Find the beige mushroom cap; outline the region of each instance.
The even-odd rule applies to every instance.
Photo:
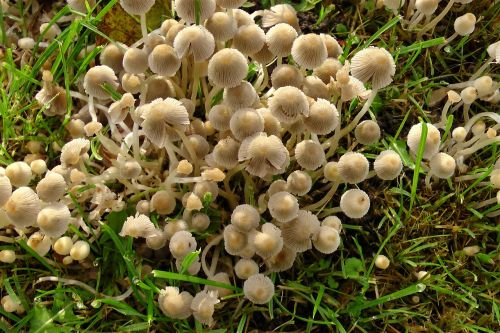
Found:
[[[295,195],[302,196],[309,192],[312,186],[312,180],[309,174],[305,172],[300,170],[296,170],[289,174],[287,178],[287,187],[288,191]]]
[[[8,177],[3,175],[0,175],[0,208],[4,206],[7,201],[8,201],[12,193],[12,186],[10,181]]]
[[[396,67],[391,54],[386,49],[375,47],[369,47],[356,53],[351,61],[351,72],[353,76],[366,83],[366,82],[370,81],[373,89],[377,90],[386,87],[392,82]]]
[[[270,196],[268,203],[268,208],[270,213],[273,218],[280,222],[285,223],[290,221],[298,216],[299,208],[298,200],[293,195],[289,193],[284,191],[280,191],[275,193]]]
[[[300,115],[309,116],[309,103],[304,93],[298,88],[290,86],[279,87],[274,93],[273,96],[269,98],[268,103],[269,109],[274,116],[281,122],[290,123],[296,120]]]
[[[368,175],[369,169],[369,162],[363,154],[355,152],[348,152],[341,156],[338,162],[338,167],[339,173],[343,180],[347,183],[352,184],[356,184],[366,179]]]
[[[456,162],[454,158],[446,153],[441,152],[436,154],[431,158],[429,163],[432,174],[439,178],[444,179],[451,177],[455,172],[456,166]]]
[[[264,31],[258,25],[254,24],[250,24],[241,26],[237,29],[236,33],[233,38],[232,43],[232,47],[239,50],[242,53],[246,55],[251,55],[256,53],[260,51],[264,45],[266,41],[266,36]]]
[[[324,254],[330,254],[336,251],[340,244],[340,235],[336,229],[325,225],[322,225],[319,230],[316,236],[313,240],[313,244],[316,249],[320,252]]]
[[[323,40],[319,35],[310,33],[310,34],[301,35],[294,40],[293,45],[291,51],[292,56],[295,62],[302,67],[309,69],[313,69],[320,66],[324,62],[328,56],[328,51],[325,44]]]
[[[463,15],[456,18],[454,22],[454,28],[456,32],[457,33],[461,36],[465,36],[469,35],[474,31],[476,22],[476,18],[474,14],[470,13],[467,13]]]
[[[12,186],[19,187],[27,186],[30,182],[32,177],[32,171],[30,167],[26,162],[22,161],[17,161],[19,162],[14,162],[8,165],[5,169],[5,176],[8,177]]]
[[[403,166],[401,158],[395,151],[391,150],[387,150],[381,152],[376,158],[374,162],[374,169],[378,177],[384,180],[392,180],[398,177],[401,173]]]
[[[109,97],[109,93],[101,87],[104,83],[109,84],[112,88],[116,89],[118,87],[117,78],[113,70],[109,66],[101,65],[90,68],[87,72],[84,78],[83,86],[87,94],[95,97],[101,99],[105,99]]]
[[[214,291],[203,290],[197,293],[193,299],[191,303],[191,309],[193,313],[194,318],[204,325],[212,325],[214,321],[213,316],[215,310],[214,305],[220,302],[217,297],[218,292]]]
[[[271,83],[273,88],[276,89],[287,86],[292,86],[297,88],[301,88],[304,80],[304,78],[302,74],[298,68],[292,65],[288,64],[281,64],[276,67],[271,74]]]
[[[181,292],[180,293],[178,287],[170,287],[168,286],[161,290],[159,295],[158,300],[159,307],[164,314],[169,317],[173,319],[186,319],[192,314],[191,305],[194,296],[185,291]]]
[[[359,189],[350,189],[344,193],[341,197],[340,203],[340,207],[343,213],[349,217],[354,219],[363,217],[368,213],[370,206],[370,200],[367,194],[363,191]]]
[[[181,62],[174,50],[174,48],[169,45],[165,44],[160,44],[155,47],[149,55],[148,59],[148,63],[151,70],[154,73],[165,76],[173,76],[178,70],[180,68]]]
[[[257,263],[252,259],[248,259],[242,258],[237,261],[234,267],[234,270],[237,277],[244,280],[248,279],[251,276],[259,273],[259,267]]]
[[[225,48],[214,54],[209,61],[208,66],[208,77],[216,86],[227,87],[234,87],[240,84],[241,81],[246,77],[248,69],[248,65],[246,57],[242,53],[235,49]]]
[[[71,222],[71,214],[67,206],[61,203],[56,203],[43,208],[39,213],[37,217],[37,224],[42,232],[50,237],[57,238],[63,235],[67,231],[69,223]]]
[[[142,15],[148,12],[154,4],[156,0],[120,0],[120,4],[123,9],[128,13],[134,15]]]
[[[187,22],[191,24],[195,23],[196,19],[196,0],[175,0],[174,5],[175,11],[178,16]],[[215,0],[204,0],[200,2],[200,9],[199,13],[200,17],[200,22],[203,22],[211,17],[214,13],[216,8],[216,4]]]
[[[36,193],[30,187],[20,187],[13,192],[9,199],[5,204],[3,208],[7,216],[14,225],[19,228],[22,228],[35,225],[38,214],[41,209],[41,203]]]
[[[330,133],[337,127],[339,123],[339,119],[338,112],[335,106],[327,100],[320,98],[311,105],[309,112],[309,116],[304,118],[304,123],[307,129],[313,133],[320,135],[325,135]]]
[[[379,126],[377,122],[372,120],[365,120],[358,124],[355,129],[354,133],[356,138],[358,142],[364,145],[371,145],[377,143],[380,139],[381,135],[381,131]]]
[[[296,258],[297,252],[291,249],[285,244],[282,249],[278,254],[266,260],[265,261],[267,267],[270,272],[280,272],[285,271],[291,268],[294,263]]]
[[[249,243],[254,247],[256,254],[265,259],[273,256],[279,253],[283,246],[283,239],[281,236],[281,231],[278,227],[271,223],[263,224],[260,232],[255,230],[249,233]]]
[[[244,282],[243,289],[244,294],[245,298],[249,299],[252,303],[259,304],[264,304],[268,303],[271,299],[274,293],[274,285],[272,281],[267,277],[262,274],[256,274],[251,276]]]
[[[260,215],[256,208],[250,205],[246,204],[241,204],[236,207],[233,211],[231,217],[231,223],[235,226],[242,232],[249,232],[253,229],[258,228],[260,220]]]
[[[430,124],[426,124],[427,128],[427,135],[425,139],[425,143],[424,147],[423,158],[429,160],[433,156],[439,152],[439,148],[441,139],[441,135],[438,129],[434,125]],[[411,153],[415,156],[417,155],[420,142],[422,135],[422,122],[412,126],[408,134],[407,140],[407,144],[409,148]]]
[[[236,33],[237,29],[236,23],[227,13],[221,12],[216,12],[205,22],[205,26],[207,30],[211,32],[217,42],[218,41],[225,42],[233,38]]]
[[[232,115],[230,122],[230,129],[235,138],[239,140],[243,140],[251,136],[264,130],[264,121],[261,115],[255,110],[251,108],[245,108],[237,111]]]
[[[178,58],[183,59],[187,54],[192,54],[195,62],[201,62],[207,60],[213,54],[215,47],[215,42],[214,37],[205,27],[194,25],[182,29],[176,36],[173,43],[173,46]]]
[[[303,252],[311,249],[312,245],[311,241],[320,229],[320,223],[317,217],[309,211],[299,210],[297,217],[290,221],[282,225],[282,236],[284,241],[284,245],[297,252]]]
[[[268,46],[270,51],[273,55],[281,57],[285,57],[291,54],[291,51],[294,40],[297,38],[297,31],[290,25],[286,23],[279,23],[268,30],[266,34],[266,42]]]

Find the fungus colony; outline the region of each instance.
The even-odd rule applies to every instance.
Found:
[[[244,297],[255,304],[266,304],[274,296],[274,282],[266,275],[291,269],[298,254],[314,250],[326,255],[334,253],[341,243],[342,222],[334,213],[342,213],[349,219],[361,219],[371,210],[370,197],[363,189],[363,181],[377,176],[381,181],[395,180],[402,174],[403,164],[399,154],[387,148],[369,159],[363,154],[364,146],[379,143],[381,131],[374,115],[369,112],[377,92],[391,84],[396,68],[392,55],[385,48],[367,47],[341,62],[342,48],[334,37],[324,34],[301,34],[296,13],[290,5],[280,5],[250,14],[238,8],[244,0],[202,0],[199,15],[195,15],[195,0],[174,0],[177,18],[164,21],[160,28],[148,33],[144,16],[155,1],[120,0],[120,5],[130,14],[140,16],[143,37],[131,46],[112,42],[102,49],[98,64],[87,71],[79,88],[70,95],[82,105],[66,126],[70,138],[60,151],[60,164],[50,169],[41,157],[43,147],[34,141],[26,145],[30,152],[25,160],[0,168],[0,226],[15,230],[39,256],[46,256],[52,250],[64,265],[82,263],[92,257],[90,244],[102,234],[100,223],[109,212],[135,207],[135,214],[126,219],[118,236],[134,238],[137,246],[145,246],[175,261],[176,269],[181,270],[184,258],[201,248],[201,256],[193,261],[184,273],[228,284],[242,284]],[[467,170],[466,159],[479,149],[499,141],[500,116],[492,111],[469,116],[470,105],[478,100],[496,104],[499,98],[498,84],[487,75],[447,87],[447,99],[439,123],[415,124],[408,133],[408,147],[413,157],[422,156],[429,187],[433,178],[447,179]],[[174,286],[166,286],[158,295],[158,306],[167,317],[181,319],[192,316],[204,324],[211,326],[216,305],[233,291],[209,286],[195,295]],[[43,71],[43,87],[35,97],[47,117],[66,115],[65,90],[55,83],[50,71]],[[411,28],[435,12],[438,2],[416,0],[414,13],[408,23]],[[465,125],[453,129],[450,136],[443,140],[441,136],[448,114],[461,108],[464,113]],[[466,14],[455,21],[455,35],[470,34],[474,28],[475,15]],[[342,124],[348,103],[358,98],[363,105],[347,122]],[[0,253],[1,262],[12,263],[17,258],[13,250],[5,250]],[[491,184],[500,189],[500,166],[498,162],[491,175]],[[379,254],[374,264],[381,269],[389,267],[389,258]],[[74,11],[87,12],[82,1],[67,1]],[[19,307],[10,299],[1,299],[5,310],[14,311]],[[498,45],[489,47],[491,62],[499,57]],[[400,2],[384,0],[386,7],[397,12]],[[220,263],[220,241],[225,254],[234,258]],[[346,137],[353,137],[352,145],[340,146]],[[478,205],[498,203],[499,195]],[[479,179],[479,175],[455,177],[462,180]],[[29,40],[19,40],[19,46],[29,48]],[[53,25],[51,39],[55,38],[60,30]],[[103,160],[91,158],[90,154],[100,154]],[[91,153],[91,145],[101,147]]]

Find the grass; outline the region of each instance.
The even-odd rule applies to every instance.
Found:
[[[455,41],[439,54],[435,49],[453,30],[454,13],[449,13],[432,38],[422,41],[411,40],[413,35],[401,30],[400,19],[383,10],[367,10],[361,6],[332,1],[325,3],[302,1],[300,5],[322,20],[312,28],[320,29],[331,16],[337,23],[328,22],[328,30],[345,41],[344,57],[349,58],[356,51],[373,44],[384,45],[391,50],[398,63],[395,84],[382,92],[376,114],[384,130],[384,137],[380,144],[368,147],[364,152],[372,156],[383,149],[392,148],[401,155],[407,172],[396,182],[369,182],[373,208],[369,216],[360,221],[344,223],[343,244],[338,252],[326,256],[313,252],[298,257],[292,270],[271,276],[277,286],[275,295],[269,305],[257,306],[243,300],[240,284],[227,285],[176,272],[175,264],[161,257],[141,256],[144,249],[117,235],[128,212],[110,213],[102,225],[102,235],[92,246],[93,259],[82,269],[65,266],[36,254],[23,240],[13,244],[1,243],[0,249],[15,249],[22,257],[14,265],[1,264],[0,269],[1,296],[8,295],[21,301],[25,309],[23,314],[8,313],[0,306],[0,329],[6,332],[142,332],[159,331],[200,332],[246,332],[254,329],[261,330],[323,332],[496,332],[500,330],[498,248],[500,227],[496,221],[485,216],[496,207],[476,209],[470,204],[493,196],[492,188],[478,186],[491,172],[498,153],[496,145],[484,149],[470,161],[483,176],[475,181],[461,183],[441,182],[430,190],[424,188],[421,164],[423,141],[415,164],[410,157],[404,140],[409,127],[419,121],[427,121],[439,118],[440,108],[427,105],[431,91],[446,84],[464,81],[486,58],[485,46],[493,42],[498,33],[499,6],[487,1],[468,6],[481,18],[473,35]],[[35,58],[31,57],[23,67],[19,65],[18,54],[5,48],[0,68],[0,80],[3,84],[0,94],[1,138],[0,166],[23,158],[25,142],[33,140],[43,142],[50,161],[55,165],[58,147],[65,143],[64,128],[57,119],[43,116],[32,96],[41,86],[38,74],[50,59],[52,74],[69,91],[95,59],[101,48],[79,55],[97,35],[107,38],[97,27],[117,1],[113,0],[102,6],[100,11],[73,21],[64,29],[63,33]],[[158,292],[164,285],[186,286],[188,281],[192,291],[198,291],[206,284],[233,290],[216,312],[214,329],[208,329],[193,320],[171,320],[161,313],[156,302]],[[91,285],[96,294],[78,285],[36,280],[47,275],[76,279]],[[385,254],[391,261],[390,267],[382,272],[373,266],[376,254]],[[481,252],[473,257],[466,256],[461,249],[469,245],[479,245]],[[6,29],[4,14],[0,12],[0,26],[4,46]],[[420,270],[429,271],[429,278],[418,281],[413,274]],[[68,97],[69,111],[62,123],[69,121],[73,101]],[[125,299],[117,298],[129,289],[133,294]],[[68,12],[65,6],[51,22]],[[23,16],[22,27],[28,26],[28,16]],[[98,159],[98,149],[94,146],[92,158]],[[274,5],[271,1],[261,3],[265,8]],[[366,6],[373,6],[373,1],[367,1]]]

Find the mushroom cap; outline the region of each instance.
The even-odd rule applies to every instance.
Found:
[[[254,24],[255,24],[255,21],[253,17],[249,13],[244,10],[240,9],[233,9],[233,18],[236,22],[238,27],[245,25]]]
[[[181,259],[190,253],[196,250],[197,244],[195,239],[190,232],[183,230],[176,232],[171,238],[169,244],[169,249],[172,255],[177,259]]]
[[[259,98],[255,89],[252,84],[246,81],[242,81],[239,85],[229,88],[225,88],[223,94],[223,103],[235,110],[251,107]]]
[[[363,190],[357,189],[350,189],[342,194],[340,202],[340,207],[345,215],[351,218],[355,219],[360,218],[364,216],[368,213],[370,206],[370,200],[367,194]]]
[[[281,179],[277,179],[271,183],[267,191],[268,196],[270,197],[276,193],[280,192],[287,191],[287,183],[285,180]]]
[[[231,224],[225,226],[223,233],[224,241],[224,247],[226,252],[231,255],[239,255],[240,252],[244,250],[247,245],[248,241],[247,235],[243,232],[238,229],[235,225]]]
[[[144,77],[141,75],[137,75],[129,73],[125,73],[122,77],[121,82],[122,88],[127,92],[133,94],[140,92],[142,86],[144,81]]]
[[[217,291],[212,291],[204,290],[199,292],[198,292],[192,300],[191,305],[191,309],[196,320],[205,325],[212,325],[214,320],[213,319],[213,315],[215,310],[214,305],[220,302],[217,296]]]
[[[175,198],[171,192],[162,190],[155,193],[151,198],[150,204],[151,210],[156,212],[161,215],[167,215],[173,212],[175,208],[176,204]]]
[[[164,233],[167,240],[170,240],[176,232],[189,229],[188,228],[188,224],[183,220],[178,219],[180,220],[171,221],[165,224],[164,229]]]
[[[323,172],[325,179],[332,182],[342,182],[342,178],[338,167],[338,162],[331,161],[333,162],[328,162],[324,167]]]
[[[151,70],[154,73],[165,76],[173,76],[179,69],[181,64],[181,60],[177,56],[174,50],[170,45],[164,44],[160,44],[155,47],[149,55],[148,59],[148,63]]]
[[[63,146],[61,152],[60,158],[62,166],[73,166],[77,164],[80,160],[80,158],[86,154],[90,147],[90,141],[86,139],[81,138],[77,138],[70,141]]]
[[[415,8],[419,11],[426,15],[432,15],[436,10],[439,4],[439,0],[416,0],[415,3]]]
[[[291,51],[294,40],[297,38],[297,31],[290,25],[286,23],[279,23],[270,28],[266,34],[266,43],[268,46],[270,52],[274,55],[280,57],[285,57],[291,54]]]
[[[238,8],[243,5],[246,1],[247,0],[216,0],[216,4],[221,7],[223,8],[230,9],[234,9]]]
[[[231,169],[238,165],[238,153],[240,146],[238,142],[231,137],[226,138],[221,140],[217,142],[216,146],[214,147],[212,156],[213,156],[215,162],[219,165],[227,169]]]
[[[4,206],[4,205],[9,199],[12,193],[12,186],[10,181],[8,177],[3,175],[0,175],[0,208]]]
[[[326,162],[325,154],[322,145],[312,140],[304,140],[296,145],[295,150],[295,157],[299,165],[303,168],[307,170],[315,170],[319,168],[322,164]]]
[[[439,148],[441,139],[441,136],[439,131],[434,125],[427,123],[427,134],[424,149],[423,158],[428,160],[437,153],[439,152]],[[412,126],[408,134],[407,140],[407,144],[409,148],[411,153],[416,157],[418,151],[419,145],[422,135],[422,122]]]
[[[165,99],[157,99],[148,104],[144,105],[140,108],[138,110],[143,121],[141,125],[147,138],[157,146],[161,148],[164,144],[168,134],[166,124],[182,131],[189,123],[189,115],[186,109],[180,101],[172,98],[167,98]]]
[[[245,281],[243,286],[243,290],[245,297],[255,304],[264,304],[268,303],[271,299],[274,293],[274,285],[272,281],[267,277],[262,274],[256,274],[251,276]]]
[[[310,33],[299,36],[295,39],[291,50],[291,54],[294,60],[298,65],[307,69],[313,69],[320,66],[324,62],[328,56],[328,51],[324,42],[322,38],[316,34]]]
[[[217,42],[218,41],[225,42],[233,38],[236,33],[237,29],[236,23],[227,13],[221,12],[216,12],[204,23],[207,30],[211,32]]]
[[[51,238],[39,232],[34,232],[36,233],[31,234],[27,241],[27,245],[33,249],[37,254],[43,257],[44,256],[50,251],[51,245]]]
[[[311,240],[318,231],[320,227],[320,223],[316,215],[308,211],[303,210],[299,210],[297,217],[290,221],[282,225],[282,235],[285,245],[296,252],[303,252],[311,249],[312,244]]]
[[[64,236],[57,239],[52,246],[53,249],[57,254],[67,256],[65,255],[69,255],[70,251],[73,246],[73,242],[71,238],[67,236]]]
[[[310,107],[309,112],[309,116],[304,118],[304,123],[306,128],[311,132],[318,135],[325,135],[331,133],[339,124],[339,117],[338,112],[335,106],[327,100],[319,98],[318,100],[314,102]]]
[[[251,276],[259,273],[259,267],[257,263],[252,259],[248,259],[242,258],[237,261],[234,267],[234,270],[237,277],[244,280],[248,279]]]
[[[351,72],[353,76],[365,83],[370,81],[373,89],[377,90],[386,87],[392,82],[396,67],[392,56],[386,49],[375,47],[369,47],[356,53],[351,61]]]
[[[290,221],[298,216],[299,206],[297,198],[291,194],[285,191],[282,191],[271,194],[268,203],[268,208],[270,213],[273,218],[280,222],[285,223]]]
[[[225,48],[215,53],[209,61],[208,66],[208,77],[216,86],[229,87],[234,87],[240,84],[241,81],[246,77],[248,69],[248,65],[246,57],[242,53],[235,49]]]
[[[340,236],[338,231],[334,228],[325,225],[321,225],[316,236],[313,240],[313,244],[316,249],[320,252],[324,254],[330,254],[336,251],[340,244]]]
[[[264,130],[264,121],[261,115],[257,113],[255,109],[249,108],[245,108],[237,111],[232,115],[230,122],[230,129],[233,135],[239,140],[243,140],[251,136]]]
[[[329,84],[330,82],[330,78],[335,78],[337,73],[342,67],[342,65],[338,59],[334,58],[327,58],[320,66],[315,68],[313,71],[313,75],[314,75],[321,79],[325,84]]]
[[[309,174],[305,172],[300,170],[296,170],[289,174],[287,178],[287,187],[288,191],[295,195],[302,196],[309,192],[312,186],[312,180]]]
[[[134,15],[142,15],[148,12],[154,4],[156,0],[120,0],[120,4],[123,9],[128,13]]]
[[[355,152],[348,152],[341,156],[338,162],[338,167],[339,173],[343,180],[347,183],[352,184],[356,184],[366,179],[368,175],[369,169],[369,162],[363,154]]]
[[[101,65],[90,68],[85,75],[83,85],[85,91],[88,95],[93,96],[100,99],[105,99],[109,97],[109,93],[101,87],[104,83],[111,85],[111,87],[115,89],[118,87],[117,78],[113,70],[109,66]]]
[[[332,216],[325,217],[321,223],[321,226],[327,226],[336,229],[338,232],[339,234],[342,230],[342,221],[336,216]]]
[[[476,89],[478,97],[481,98],[485,97],[494,93],[497,88],[498,84],[489,76],[485,75],[476,79],[473,83],[473,87]],[[462,98],[459,95],[458,98]]]
[[[258,228],[260,220],[260,215],[256,208],[250,205],[246,204],[242,204],[237,206],[233,211],[231,217],[231,223],[235,226],[242,232],[249,232],[253,229]]]
[[[488,46],[487,51],[487,52],[490,57],[490,58],[495,59],[496,63],[500,62],[500,41],[498,41]]]
[[[82,13],[86,13],[87,11],[86,4],[87,2],[90,8],[94,7],[96,3],[95,0],[67,0],[68,5],[71,9]]]
[[[454,22],[454,26],[455,32],[459,34],[461,36],[465,36],[469,35],[474,31],[476,22],[476,18],[474,14],[470,13],[467,13],[463,15],[456,18]]]
[[[279,87],[274,93],[273,96],[269,98],[268,103],[269,109],[274,116],[281,122],[290,123],[296,120],[301,114],[307,117],[309,114],[309,103],[304,93],[298,88],[290,86]]]
[[[234,112],[232,108],[227,105],[223,104],[219,104],[212,107],[209,112],[207,118],[215,129],[221,132],[226,131],[230,129],[230,120]]]
[[[284,172],[290,161],[288,151],[284,146],[281,140],[277,137],[272,135],[268,136],[262,132],[245,139],[240,146],[238,157],[239,161],[249,161],[245,169],[251,174],[258,177],[263,178],[273,175],[279,174]]]
[[[194,25],[185,28],[178,32],[173,42],[173,46],[178,58],[180,59],[186,56],[186,54],[193,54],[194,62],[201,62],[206,60],[213,54],[215,47],[215,42],[214,37],[204,26]]]
[[[27,186],[30,182],[32,177],[32,172],[31,168],[27,163],[22,161],[17,161],[19,162],[14,162],[8,165],[5,169],[5,176],[8,177],[12,186],[19,187]]]
[[[322,38],[325,45],[327,49],[327,53],[329,58],[338,58],[343,53],[343,49],[342,48],[336,39],[331,35],[322,33],[320,36]]]
[[[313,76],[307,76],[304,80],[302,89],[305,94],[309,97],[314,99],[318,99],[320,98],[324,99],[329,100],[332,95],[329,88],[320,78]]]
[[[125,47],[120,45],[120,46],[114,43],[110,43],[103,49],[100,55],[100,63],[109,67],[113,69],[115,73],[120,73],[123,69],[123,59],[125,52]]]
[[[263,117],[264,121],[264,132],[269,135],[274,135],[280,138],[282,129],[281,124],[277,118],[273,116],[269,109],[265,108],[261,108],[256,111]]]
[[[390,260],[384,255],[377,255],[374,262],[376,267],[380,269],[384,270],[388,268],[390,264]]]
[[[196,19],[196,0],[175,0],[174,5],[175,11],[180,18],[187,22],[191,24],[195,23]],[[215,0],[201,0],[200,3],[199,16],[200,22],[203,22],[209,18],[214,14],[216,8],[216,4]]]
[[[301,88],[304,80],[304,78],[302,74],[298,68],[292,65],[286,64],[281,64],[276,67],[271,74],[271,83],[273,88],[276,89],[287,86],[292,86],[297,88]]]
[[[60,203],[56,203],[45,207],[38,213],[37,220],[37,224],[41,231],[46,235],[55,238],[57,238],[61,236],[67,231],[69,223],[71,222],[71,214],[68,208],[65,204]]]
[[[444,179],[451,177],[454,173],[456,168],[456,163],[454,158],[446,153],[441,152],[436,154],[431,158],[429,163],[432,174],[439,178]]]
[[[37,218],[37,216],[41,209],[41,204],[39,199],[35,192],[30,187],[20,187],[14,191],[3,207],[7,216],[16,227],[22,228],[35,225]]]
[[[141,238],[146,238],[152,235],[155,231],[155,227],[148,216],[141,214],[137,214],[135,217],[131,216],[126,219],[119,234],[122,237],[130,236],[134,238],[143,237]]]
[[[396,10],[400,8],[404,5],[405,1],[406,0],[383,0],[383,3],[387,9]]]
[[[258,25],[254,24],[239,26],[232,40],[232,47],[239,50],[242,53],[246,55],[251,55],[256,53],[260,51],[264,45],[266,41],[266,36],[264,31]]]
[[[291,268],[296,258],[297,252],[291,249],[284,243],[282,250],[277,254],[265,260],[266,266],[270,272],[280,272],[285,271]]]
[[[466,129],[463,127],[456,127],[452,132],[452,138],[457,142],[463,142],[465,139],[468,133],[467,129]]]
[[[395,151],[391,150],[387,150],[381,152],[376,158],[374,162],[374,169],[377,175],[380,179],[387,180],[392,180],[398,177],[401,173],[403,166],[401,158]]]
[[[231,283],[228,274],[224,272],[220,272],[208,278],[211,281],[219,282],[224,284],[231,285]],[[218,287],[209,285],[205,285],[205,290],[210,291],[217,291],[218,296],[221,297],[225,297],[232,294],[232,290],[224,288],[225,287]]]
[[[192,216],[191,221],[191,225],[196,231],[201,232],[207,229],[210,225],[210,218],[207,214],[201,213],[197,213]]]
[[[295,28],[298,32],[300,31],[299,22],[296,11],[291,5],[287,4],[281,4],[270,7],[270,10],[264,10],[262,18],[262,26],[266,28],[281,23],[286,23],[290,25]]]
[[[36,192],[40,199],[46,202],[56,202],[61,199],[66,191],[67,184],[63,176],[58,173],[51,171],[49,171],[44,178],[39,181],[36,187]]]
[[[271,52],[269,49],[267,44],[264,44],[260,51],[251,55],[251,58],[256,62],[262,64],[267,65],[274,61],[275,57]]]
[[[193,189],[193,193],[195,193],[198,197],[203,198],[207,193],[211,193],[212,197],[214,200],[218,197],[219,189],[216,183],[212,181],[202,181],[196,183]]]
[[[159,307],[164,314],[169,317],[173,319],[186,319],[192,314],[191,305],[194,296],[185,291],[181,292],[180,293],[178,287],[170,287],[168,286],[161,290],[159,295],[158,300]]]
[[[358,124],[355,129],[354,133],[357,141],[364,145],[371,145],[376,143],[380,140],[381,134],[380,128],[377,122],[372,120],[365,120]]]
[[[154,31],[154,32],[149,33],[145,40],[143,49],[145,50],[148,55],[151,53],[156,46],[164,44],[167,44],[165,37],[158,33]]]
[[[347,101],[352,100],[359,97],[366,99],[368,95],[371,91],[369,90],[367,91],[363,83],[363,82],[352,76],[348,76],[348,84],[341,86],[341,101]]]
[[[265,259],[273,256],[279,253],[283,246],[283,239],[281,236],[281,231],[278,227],[271,223],[266,223],[262,225],[261,232],[255,230],[249,233],[249,243],[254,247],[256,254]]]

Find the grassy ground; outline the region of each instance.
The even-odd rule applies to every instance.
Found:
[[[424,177],[408,156],[405,140],[409,127],[422,119],[436,120],[442,105],[428,106],[431,91],[446,84],[465,81],[484,62],[486,46],[498,39],[498,18],[500,7],[489,0],[476,0],[467,7],[480,19],[473,35],[455,41],[440,53],[434,46],[453,33],[453,19],[465,11],[452,12],[441,22],[433,35],[426,36],[423,43],[401,28],[398,18],[383,9],[374,10],[373,0],[361,5],[348,1],[302,2],[304,30],[332,33],[345,44],[345,57],[366,44],[376,44],[388,48],[397,60],[395,84],[381,93],[373,110],[384,132],[381,143],[364,151],[368,156],[385,147],[398,150],[404,158],[406,173],[396,182],[371,181],[366,188],[372,200],[372,210],[368,216],[358,221],[346,220],[341,249],[332,255],[325,256],[313,251],[299,257],[291,271],[271,275],[277,286],[275,296],[268,306],[256,306],[242,300],[239,287],[216,312],[214,332],[260,330],[293,331],[384,332],[496,332],[500,330],[498,248],[499,222],[485,217],[488,207],[478,211],[472,208],[472,203],[494,196],[493,189],[472,183],[439,182],[429,191],[423,184]],[[103,235],[92,247],[93,260],[86,267],[54,265],[48,259],[39,257],[22,241],[15,244],[1,244],[0,249],[14,249],[23,256],[13,265],[2,264],[0,268],[1,294],[19,298],[26,310],[25,314],[10,314],[0,308],[0,329],[12,332],[41,332],[210,331],[192,320],[173,321],[165,317],[156,306],[156,291],[167,283],[177,285],[187,278],[197,289],[207,281],[173,273],[144,274],[151,267],[163,272],[176,271],[174,265],[159,254],[144,253],[144,249],[118,237],[117,232],[127,213],[123,212],[109,214]],[[66,134],[58,119],[44,117],[33,98],[40,85],[40,70],[49,63],[56,80],[69,91],[94,60],[101,48],[77,56],[96,38],[106,39],[108,21],[103,22],[117,1],[113,0],[86,18],[70,22],[59,38],[36,58],[2,46],[0,105],[1,123],[0,166],[23,158],[27,141],[42,141],[50,161],[56,164],[54,145],[63,146]],[[471,159],[472,173],[490,170],[499,154],[497,146],[489,146]],[[88,283],[97,291],[97,295],[81,286],[49,282],[35,283],[43,276],[59,276]],[[392,260],[389,269],[382,271],[374,268],[373,257],[381,252]],[[101,295],[120,295],[131,283],[134,293],[124,300],[105,298]],[[479,245],[480,253],[472,257],[466,256],[461,249],[470,245]],[[21,27],[28,34],[35,18],[22,15]],[[429,271],[428,279],[417,281],[414,273],[421,270]],[[476,102],[473,112],[490,107]],[[267,0],[256,6],[267,7],[272,4]],[[25,66],[20,65],[21,56],[28,60]],[[0,28],[6,29],[0,14]],[[62,16],[66,8],[57,13]]]

